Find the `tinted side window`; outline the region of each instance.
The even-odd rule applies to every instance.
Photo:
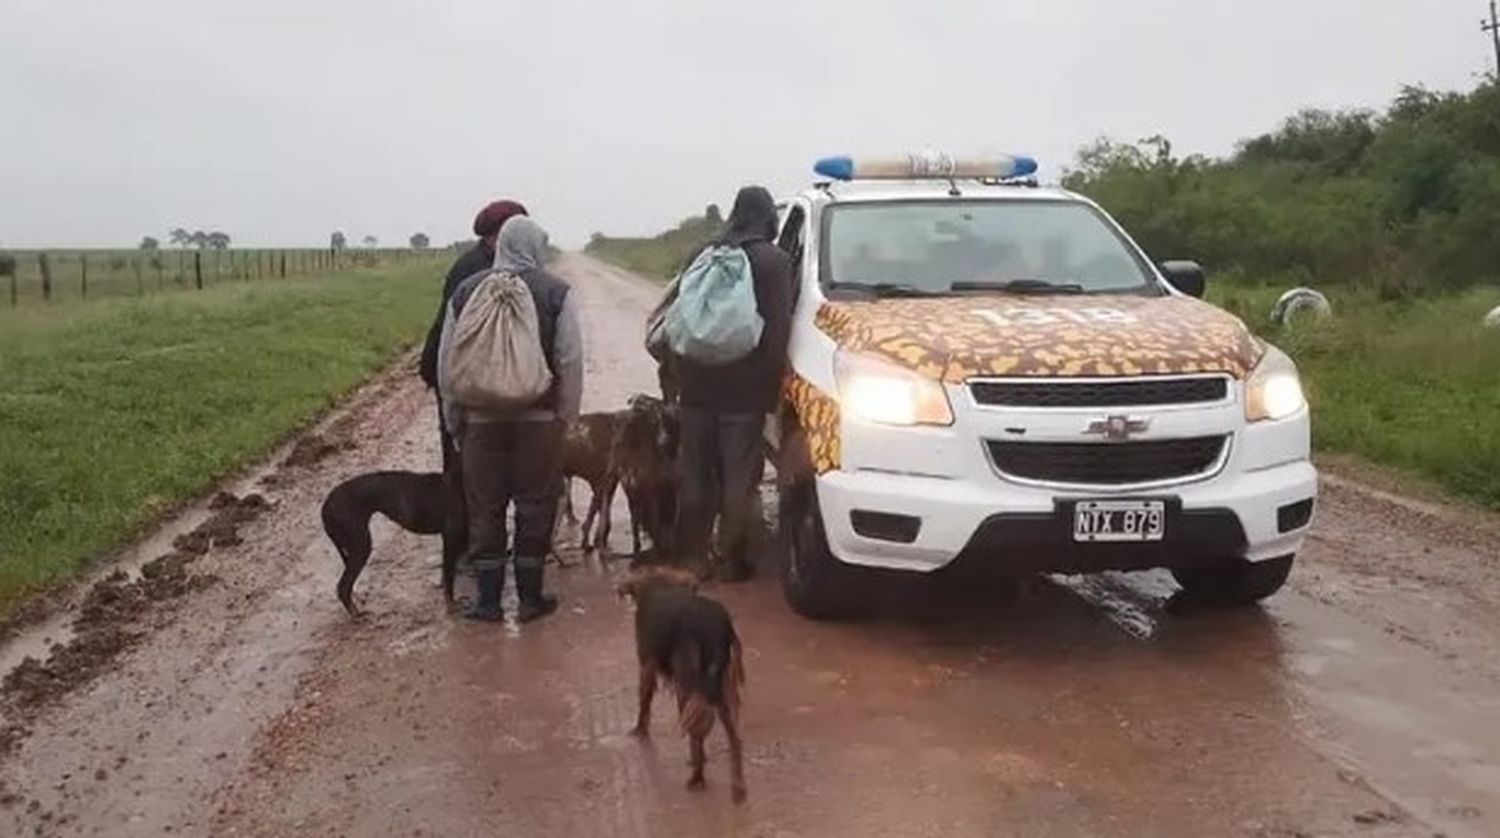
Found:
[[[793,206],[789,210],[777,241],[777,246],[791,257],[793,270],[792,301],[794,309],[800,296],[805,237],[805,210],[800,206]]]
[[[777,241],[778,246],[795,260],[800,260],[803,250],[805,214],[801,206],[794,206],[789,210]]]

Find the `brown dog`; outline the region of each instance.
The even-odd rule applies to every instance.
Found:
[[[606,549],[611,526],[609,510],[620,477],[614,456],[621,430],[629,415],[629,411],[586,413],[569,427],[564,441],[563,464],[564,483],[563,512],[572,523],[578,523],[572,507],[569,485],[572,478],[581,478],[590,485],[592,496],[582,527],[581,544],[585,550]]]
[[[655,566],[637,571],[617,588],[620,594],[636,601],[635,632],[639,672],[639,714],[634,736],[649,736],[651,705],[659,678],[671,682],[677,699],[680,724],[690,740],[692,774],[686,786],[694,790],[704,788],[705,741],[718,717],[725,730],[730,750],[732,799],[738,804],[746,799],[738,718],[745,679],[741,646],[729,614],[722,604],[697,594],[696,578],[680,570]]]
[[[372,548],[369,526],[371,518],[377,511],[408,532],[426,535],[442,535],[442,584],[445,600],[452,602],[457,560],[467,549],[467,527],[457,489],[442,474],[395,471],[380,471],[356,476],[337,485],[325,499],[321,511],[324,530],[337,549],[344,563],[344,570],[337,584],[337,596],[350,615],[358,618],[359,611],[352,599],[353,586],[368,561]]]

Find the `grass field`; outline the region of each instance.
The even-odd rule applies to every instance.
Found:
[[[220,284],[202,292],[148,296],[144,299],[0,309],[0,617],[23,595],[71,574],[121,543],[160,513],[270,450],[293,429],[308,422],[422,335],[432,316],[446,254],[402,264],[309,280]]]
[[[667,282],[686,266],[686,262],[719,232],[721,224],[702,216],[686,219],[675,228],[651,238],[616,238],[596,235],[585,248],[586,253],[646,277]]]
[[[1321,322],[1302,321],[1282,330],[1270,324],[1268,315],[1281,288],[1255,288],[1210,282],[1210,299],[1239,314],[1259,333],[1291,354],[1298,361],[1313,408],[1314,436],[1319,450],[1353,455],[1429,478],[1445,489],[1493,508],[1500,508],[1500,330],[1482,328],[1480,318],[1500,301],[1500,288],[1480,288],[1465,293],[1391,303],[1355,290],[1329,291],[1336,316]]]

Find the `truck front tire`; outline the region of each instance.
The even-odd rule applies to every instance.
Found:
[[[844,620],[860,616],[869,573],[864,569],[844,563],[832,555],[817,498],[816,480],[801,434],[785,435],[778,462],[779,529],[785,541],[786,555],[781,574],[785,598],[794,611],[804,617],[816,620]]]

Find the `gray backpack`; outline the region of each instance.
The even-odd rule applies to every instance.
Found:
[[[553,379],[542,342],[536,306],[529,288],[518,275],[493,270],[478,282],[454,325],[440,365],[443,376],[440,385],[444,393],[462,407],[492,413],[522,412],[536,404],[550,389]]]

